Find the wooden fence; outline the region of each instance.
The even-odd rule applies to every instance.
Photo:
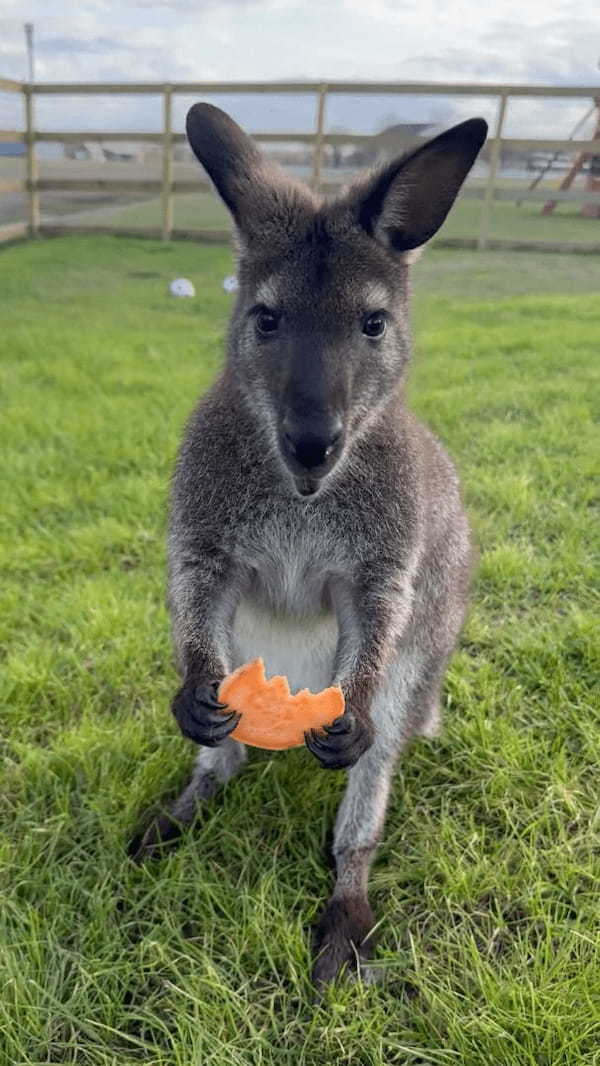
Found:
[[[24,131],[0,131],[0,141],[23,142],[26,147],[26,180],[0,180],[0,194],[22,192],[27,196],[27,222],[0,226],[0,242],[21,237],[77,232],[109,232],[161,237],[166,240],[183,236],[203,240],[229,240],[229,232],[217,230],[178,229],[173,226],[173,198],[176,193],[202,191],[211,187],[207,181],[182,182],[173,179],[173,146],[186,140],[185,134],[172,130],[172,104],[175,93],[201,96],[232,93],[313,94],[316,100],[314,131],[307,133],[254,133],[257,142],[299,142],[312,145],[312,184],[326,191],[329,187],[323,180],[324,145],[373,142],[372,135],[325,132],[326,100],[336,94],[391,94],[494,97],[497,101],[496,119],[486,145],[489,170],[483,190],[473,190],[481,200],[478,235],[471,238],[437,238],[440,245],[460,247],[531,249],[566,251],[600,252],[600,243],[587,243],[502,239],[489,236],[493,201],[512,199],[538,201],[548,199],[550,194],[541,190],[512,192],[497,185],[502,151],[565,151],[600,156],[600,140],[562,139],[519,139],[503,137],[509,100],[522,97],[595,98],[600,96],[600,86],[554,86],[420,83],[342,82],[314,83],[305,82],[148,83],[23,83],[0,78],[0,92],[20,93],[24,101]],[[34,98],[51,94],[67,96],[88,94],[147,94],[163,96],[163,127],[161,133],[68,131],[42,132],[35,129]],[[41,141],[68,144],[87,142],[147,142],[162,145],[162,180],[86,179],[40,179],[35,145]],[[115,227],[69,224],[43,224],[40,215],[40,192],[57,190],[78,192],[155,193],[161,197],[161,227]],[[595,198],[592,192],[551,192],[553,201],[589,202]]]

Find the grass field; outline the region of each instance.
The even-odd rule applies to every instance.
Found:
[[[219,367],[230,300],[219,283],[232,268],[229,250],[118,239],[73,238],[4,248],[0,253],[1,359],[3,410],[1,685],[3,703],[0,870],[0,1063],[4,1066],[134,1066],[596,1066],[600,1063],[600,719],[598,695],[597,530],[593,475],[599,442],[591,403],[599,398],[600,264],[589,257],[429,252],[415,268],[416,357],[411,390],[413,404],[443,438],[458,462],[481,556],[471,615],[445,684],[446,727],[441,740],[415,743],[398,772],[383,845],[372,874],[372,901],[380,920],[379,985],[335,985],[321,1006],[311,1003],[308,930],[331,886],[322,849],[344,786],[343,773],[323,773],[304,749],[277,755],[254,751],[248,765],[164,861],[136,869],[125,856],[125,844],[145,809],[180,786],[194,753],[175,728],[167,706],[175,685],[164,597],[164,539],[167,482],[184,417]],[[167,296],[167,281],[179,274],[193,279],[199,296],[192,302]]]
[[[581,204],[561,203],[551,216],[541,216],[542,203],[524,203],[518,208],[514,202],[495,202],[492,214],[489,235],[498,238],[563,242],[600,243],[600,220],[581,217]],[[174,199],[174,226],[182,228],[230,229],[230,218],[222,203],[213,195],[206,193],[192,194],[177,194]],[[136,204],[110,205],[77,212],[77,219],[80,223],[116,226],[161,226],[161,202],[158,197]],[[482,206],[481,201],[462,198],[457,203],[440,232],[440,237],[474,237],[478,236]]]

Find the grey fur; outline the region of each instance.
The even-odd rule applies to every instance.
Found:
[[[471,562],[469,534],[454,466],[438,440],[405,406],[404,385],[411,344],[408,317],[408,273],[412,250],[428,240],[443,221],[485,137],[485,122],[472,119],[360,182],[332,202],[321,202],[312,192],[269,169],[248,137],[222,111],[205,104],[193,107],[187,119],[190,143],[230,208],[236,224],[239,289],[230,325],[225,366],[190,417],[174,473],[169,538],[169,600],[182,687],[173,708],[189,737],[206,708],[194,686],[218,680],[244,661],[262,654],[269,674],[286,672],[293,688],[339,683],[346,697],[346,731],[307,744],[325,766],[352,766],[336,825],[334,849],[340,878],[321,925],[316,980],[328,980],[353,957],[355,936],[364,939],[370,913],[366,892],[367,870],[382,828],[395,761],[409,737],[437,731],[440,686],[466,612]],[[282,429],[286,424],[313,439],[330,431],[335,419],[344,430],[317,471],[298,469]],[[386,333],[376,340],[362,333],[368,315],[386,311]],[[202,771],[175,807],[180,816],[192,816]],[[261,333],[257,296],[277,318],[276,335]]]

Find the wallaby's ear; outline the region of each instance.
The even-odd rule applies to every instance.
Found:
[[[457,125],[409,154],[389,164],[383,171],[351,193],[352,202],[357,221],[368,233],[396,252],[406,252],[423,244],[433,236],[443,223],[487,135],[487,124],[483,119],[474,118]]]
[[[265,159],[249,136],[222,110],[208,103],[198,103],[191,108],[187,115],[186,126],[189,142],[196,156],[209,175],[235,220],[238,238],[237,245],[240,251],[246,238],[272,249],[292,231],[305,210],[314,204],[314,196],[308,188],[288,177],[282,170]]]
[[[208,103],[197,103],[187,112],[186,127],[188,139],[194,153],[211,178],[222,198],[236,220],[243,211],[243,203],[261,167],[261,156],[253,141],[224,111]]]

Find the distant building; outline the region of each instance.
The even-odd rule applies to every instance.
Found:
[[[330,148],[332,167],[366,167],[381,162],[403,153],[415,143],[421,134],[431,127],[431,123],[420,123],[400,122],[389,126],[359,143],[355,141],[349,133],[346,140],[342,140],[346,136],[342,130],[335,135],[340,139]]]
[[[88,141],[89,142],[69,143],[64,144],[64,154],[66,158],[81,160],[94,160],[98,162],[126,162],[139,160],[143,150],[141,145],[117,142],[112,143]]]
[[[385,156],[393,156],[399,154],[416,142],[419,137],[432,127],[432,123],[420,123],[400,122],[389,126],[373,136],[373,145],[376,151]]]

